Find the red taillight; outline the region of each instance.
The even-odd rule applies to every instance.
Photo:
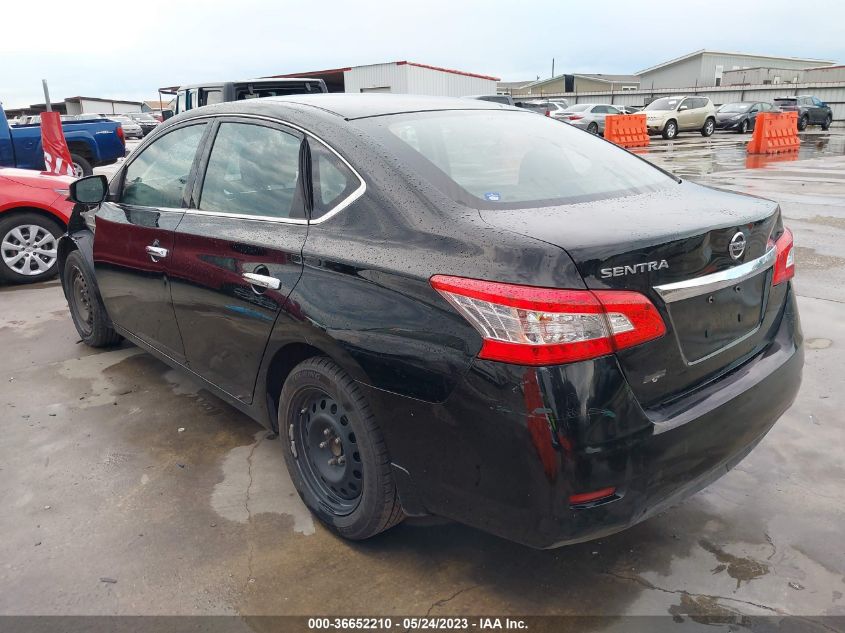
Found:
[[[794,263],[793,234],[789,229],[784,228],[783,232],[775,243],[777,258],[775,264],[772,285],[777,285],[793,278],[795,270]]]
[[[125,138],[124,131],[122,127],[123,126],[118,125],[117,131],[117,135],[122,143],[125,144]]]
[[[545,112],[545,116],[549,117],[551,116],[551,112],[550,110],[546,110]]]
[[[616,489],[615,487],[608,487],[602,489],[587,493],[572,494],[569,498],[570,504],[575,505],[587,503],[610,497],[615,493]]]
[[[478,330],[483,339],[479,358],[523,365],[543,365],[567,363],[595,358],[660,337],[665,333],[665,324],[653,304],[644,296],[636,292],[599,290],[565,290],[516,285],[440,275],[431,278],[431,285]]]
[[[582,116],[584,115],[569,115],[568,118],[570,120],[579,120],[585,117]]]

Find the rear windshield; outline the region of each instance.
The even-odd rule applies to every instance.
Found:
[[[584,111],[592,107],[592,104],[574,104],[568,108],[568,111],[573,112],[579,112]]]
[[[681,98],[666,97],[655,100],[643,108],[648,111],[662,111],[675,110],[680,102]]]
[[[474,208],[524,208],[584,201],[649,191],[669,185],[675,181],[668,175],[618,147],[583,131],[549,118],[518,111],[442,111],[402,114],[364,119],[357,122],[397,155],[413,172],[421,174],[453,200]]]

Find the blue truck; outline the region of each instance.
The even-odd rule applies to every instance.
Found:
[[[112,164],[126,155],[124,132],[119,123],[105,119],[89,121],[66,121],[61,123],[74,166],[75,176],[90,175],[96,166]],[[0,103],[0,167],[15,167],[25,169],[44,170],[44,163],[40,123],[10,126]]]

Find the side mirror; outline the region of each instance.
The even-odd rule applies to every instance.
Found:
[[[104,201],[108,192],[108,181],[104,175],[92,175],[76,180],[70,184],[70,199],[74,202],[84,204],[93,205],[98,204]]]
[[[678,111],[682,111],[687,110],[690,108],[686,105],[681,105],[678,109]]]

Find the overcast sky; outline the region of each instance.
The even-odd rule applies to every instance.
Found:
[[[401,60],[407,60],[497,76],[507,81],[550,76],[553,56],[556,74],[567,72],[630,73],[701,48],[826,59],[845,63],[845,3],[811,0],[655,1],[647,0],[556,2],[541,0],[430,0],[378,2],[371,0],[272,2],[268,0],[137,0],[133,2],[89,0],[40,0],[30,6],[7,4],[0,13],[6,18],[0,39],[0,99],[8,109],[43,101],[40,79],[47,78],[54,101],[77,95],[141,100],[157,98],[157,87],[202,81],[244,78]]]

